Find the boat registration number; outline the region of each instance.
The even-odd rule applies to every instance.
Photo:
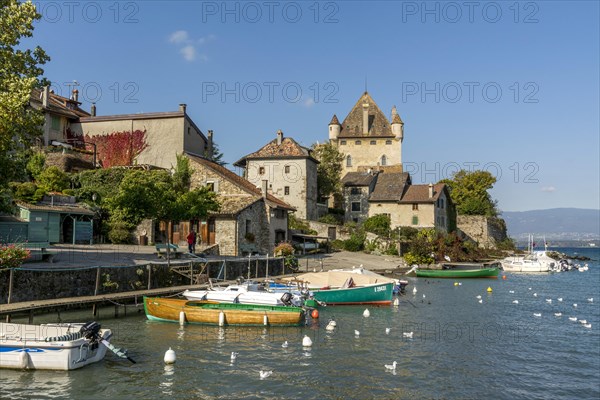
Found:
[[[375,287],[374,290],[375,292],[386,291],[386,286],[378,286],[380,287]]]

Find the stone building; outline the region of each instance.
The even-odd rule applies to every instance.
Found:
[[[404,133],[404,125],[394,106],[391,110],[391,120],[388,120],[368,92],[365,91],[341,124],[335,114],[329,124],[329,137],[330,143],[336,146],[340,152],[346,156],[342,166],[342,176],[349,172],[356,172],[361,167],[371,168],[377,170],[391,166],[402,166],[402,145]]]
[[[245,156],[233,164],[244,169],[244,177],[256,186],[261,186],[262,182],[267,181],[269,192],[285,201],[296,209],[296,214],[300,219],[317,220],[317,166],[318,162],[311,154],[311,150],[298,144],[293,138],[285,137],[280,129],[275,138],[257,151]]]
[[[220,165],[198,155],[190,153],[185,153],[190,160],[190,166],[193,171],[191,178],[191,188],[208,187],[217,194],[221,207],[220,212],[213,213],[204,221],[196,221],[196,226],[192,225],[199,233],[204,246],[218,245],[220,255],[241,256],[254,253],[273,254],[274,247],[281,242],[287,240],[288,212],[295,211],[292,206],[269,193],[266,179],[259,187]],[[180,237],[184,238],[189,230],[179,228]]]
[[[418,228],[434,228],[446,232],[451,228],[450,221],[453,211],[447,186],[445,184],[413,185],[409,173],[365,170],[365,171],[348,173],[343,179],[343,188],[345,217],[346,221],[362,222],[372,216],[383,214],[389,215],[392,228],[407,226]]]
[[[179,104],[179,111],[96,116],[95,108],[90,116],[81,117],[78,121],[72,124],[72,129],[79,135],[88,135],[92,136],[107,134],[120,131],[132,131],[139,130],[146,131],[146,141],[147,147],[136,159],[137,164],[146,164],[169,169],[176,164],[176,155],[188,152],[204,156],[212,153],[212,130],[205,135],[187,113],[185,104]]]

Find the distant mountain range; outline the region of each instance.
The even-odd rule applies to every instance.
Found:
[[[554,208],[556,209],[536,210],[517,212],[502,212],[501,216],[506,222],[509,236],[518,240],[526,239],[528,234],[534,234],[538,241],[542,241],[543,235],[548,240],[596,240],[600,238],[600,210],[571,208]]]

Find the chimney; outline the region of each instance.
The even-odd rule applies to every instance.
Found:
[[[268,189],[268,180],[262,180],[262,184],[261,191],[263,198],[265,198],[267,197]]]
[[[433,185],[431,182],[428,187],[429,191],[428,192],[430,200],[432,198],[433,198],[434,191],[433,186]]]
[[[208,139],[207,148],[207,152],[210,159],[212,159],[214,155],[213,152],[213,130],[208,130],[207,135],[207,141]]]
[[[90,113],[92,117],[95,117],[96,115],[96,107],[95,103],[92,103]]]
[[[49,91],[49,86],[44,86],[42,94],[42,105],[44,108],[48,107],[49,97],[50,92]]]
[[[277,133],[277,145],[281,145],[282,143],[283,138],[283,134],[282,130],[278,130]]]
[[[181,104],[179,104],[179,111],[183,112],[185,114],[186,112],[187,104],[183,103]]]
[[[74,89],[72,92],[72,100],[73,100],[77,102],[78,100],[78,89]]]
[[[363,134],[366,135],[368,134],[369,126],[369,114],[368,116],[369,104],[367,103],[363,103]]]

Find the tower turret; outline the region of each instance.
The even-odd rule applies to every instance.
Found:
[[[392,122],[391,124],[392,132],[396,138],[402,142],[403,140],[403,133],[404,135],[403,128],[404,124],[396,110],[396,106],[395,105],[392,109]]]
[[[332,140],[337,140],[341,130],[341,125],[336,115],[334,114],[332,119],[330,123],[329,124],[329,139]]]

